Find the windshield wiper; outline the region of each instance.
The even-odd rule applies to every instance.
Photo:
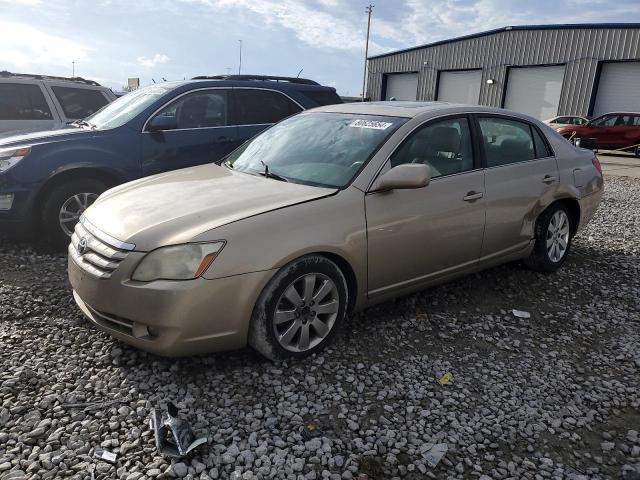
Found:
[[[263,172],[257,172],[261,175],[267,178],[271,178],[277,180],[286,182],[290,181],[286,178],[282,176],[275,173],[270,172],[268,165],[263,161],[261,160],[262,165],[266,168]]]

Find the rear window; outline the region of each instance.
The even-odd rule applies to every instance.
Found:
[[[0,120],[52,120],[53,118],[40,86],[32,84],[8,83],[0,83]]]
[[[65,115],[69,119],[81,119],[93,114],[109,102],[103,94],[97,90],[55,86],[51,88],[61,105]]]
[[[238,125],[267,124],[276,123],[283,119],[301,111],[301,108],[285,95],[277,91],[258,89],[234,89],[236,98],[237,118]]]
[[[329,90],[314,90],[310,91],[305,91],[303,94],[315,102],[320,106],[338,104],[344,103],[337,93],[335,91]]]

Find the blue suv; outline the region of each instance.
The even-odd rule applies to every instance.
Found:
[[[211,77],[197,77],[188,81],[155,84],[132,92],[116,100],[89,117],[75,122],[61,129],[15,136],[0,140],[0,232],[11,235],[34,236],[60,247],[66,245],[80,215],[102,192],[116,185],[142,177],[167,171],[221,160],[242,143],[276,122],[305,109],[342,102],[333,88],[322,86],[310,80],[296,78],[234,75]]]

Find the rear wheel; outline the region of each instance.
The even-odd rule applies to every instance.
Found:
[[[547,273],[554,272],[562,266],[566,259],[569,253],[571,245],[573,230],[570,213],[567,207],[562,203],[558,203],[545,210],[540,216],[536,225],[535,244],[530,256],[525,260],[525,264],[530,268],[534,270]]]
[[[42,206],[42,215],[40,221],[41,231],[45,242],[56,248],[63,249],[68,245],[75,226],[83,212],[97,199],[99,195],[107,189],[107,185],[101,181],[93,179],[74,179],[53,188],[49,193]]]
[[[348,297],[346,281],[341,271],[333,262],[322,256],[310,255],[299,259],[282,268],[269,283],[261,294],[255,306],[251,321],[248,341],[251,346],[268,358],[273,360],[291,357],[304,357],[320,351],[332,340],[345,315]]]

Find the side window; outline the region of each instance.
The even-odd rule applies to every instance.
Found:
[[[633,126],[640,126],[640,116],[634,116],[633,119]]]
[[[609,116],[604,116],[594,120],[591,124],[595,126],[606,127],[613,126],[618,118],[619,117],[611,115],[607,115]]]
[[[237,125],[266,124],[275,123],[302,110],[301,108],[285,95],[276,91],[253,89],[234,89],[235,103],[237,111]]]
[[[574,117],[573,121],[572,123],[576,125],[582,125],[586,123],[586,120],[580,117]]]
[[[227,90],[209,90],[196,92],[183,96],[160,111],[157,116],[176,117],[177,129],[184,129],[207,128],[225,126],[229,125],[228,104],[228,94]]]
[[[535,158],[544,158],[552,156],[552,154],[537,129],[531,128],[533,135],[535,150]]]
[[[479,118],[480,127],[482,134],[487,162],[487,167],[495,167],[534,159],[534,146],[530,127],[527,123],[503,118],[489,117],[484,118]]]
[[[109,102],[103,94],[98,90],[53,86],[51,88],[54,94],[61,105],[65,116],[69,119],[81,119],[93,114]]]
[[[0,120],[52,120],[53,118],[40,86],[32,84],[8,83],[0,83]]]
[[[559,117],[555,119],[553,123],[561,124],[565,124],[569,123],[569,118],[567,117]]]
[[[391,158],[391,167],[407,163],[421,163],[430,166],[432,178],[469,171],[474,168],[473,151],[469,126],[467,118],[454,118],[441,121],[432,122],[416,130],[396,151]]]

